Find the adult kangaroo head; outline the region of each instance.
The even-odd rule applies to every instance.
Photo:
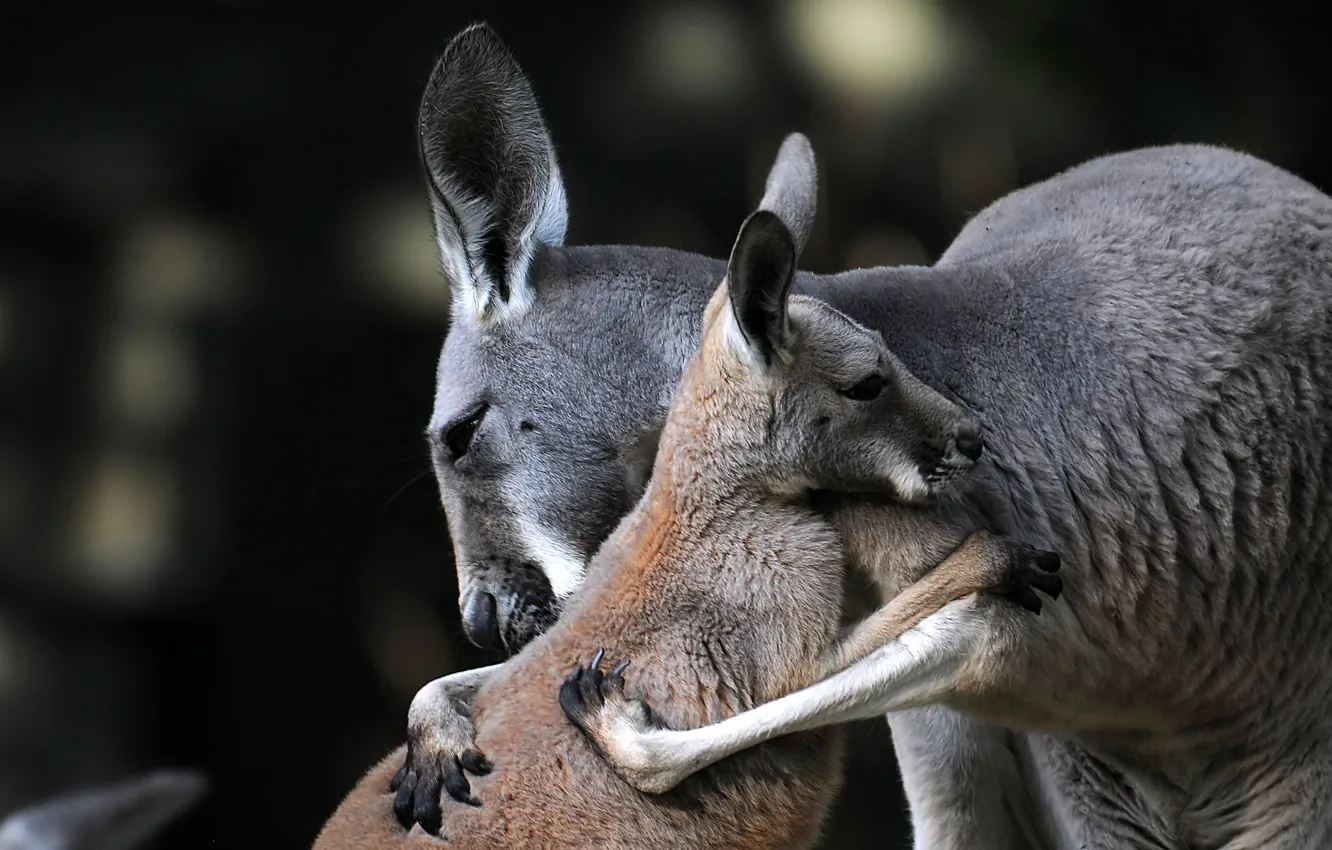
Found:
[[[700,334],[699,317],[725,267],[720,261],[664,248],[564,246],[568,206],[553,146],[530,84],[504,45],[487,26],[478,23],[454,37],[427,83],[419,118],[420,143],[442,264],[451,292],[452,318],[439,363],[435,403],[427,434],[455,552],[464,629],[478,646],[515,651],[553,622],[565,597],[581,582],[587,560],[643,491],[673,390]],[[889,359],[880,369],[848,377],[847,392],[868,398],[888,397],[898,435],[897,489],[904,500],[919,500],[944,487],[981,454],[978,430],[960,411]],[[793,133],[778,152],[760,207],[781,217],[798,252],[807,240],[814,217],[817,185],[813,153],[804,137]]]

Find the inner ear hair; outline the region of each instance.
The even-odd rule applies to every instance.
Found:
[[[567,203],[554,148],[530,82],[500,38],[486,25],[477,23],[455,36],[443,53],[429,79],[420,106],[418,143],[433,208],[437,244],[455,306],[455,314],[481,319],[523,310],[534,296],[526,274],[539,247],[562,245],[567,224]]]
[[[784,359],[789,351],[791,332],[788,322],[788,302],[795,271],[796,251],[791,233],[779,216],[770,211],[761,209],[751,214],[742,225],[728,264],[729,299],[734,320],[746,346],[764,367],[769,367],[778,359]]]

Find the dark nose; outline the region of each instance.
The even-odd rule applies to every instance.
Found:
[[[489,650],[499,650],[503,648],[500,634],[496,601],[492,593],[474,590],[467,593],[461,608],[463,627],[468,639],[479,648]]]
[[[984,442],[978,430],[964,429],[957,434],[955,441],[957,451],[972,461],[979,460],[984,450]]]

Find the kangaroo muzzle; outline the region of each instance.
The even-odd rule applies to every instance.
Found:
[[[538,566],[527,561],[504,558],[491,558],[469,562],[466,569],[459,571],[464,586],[459,601],[463,629],[469,641],[481,649],[515,653],[552,624],[558,616],[560,605],[549,581]]]
[[[979,461],[984,451],[984,442],[977,425],[971,423],[959,429],[952,441],[951,449],[973,463]]]
[[[497,651],[503,649],[497,603],[494,595],[487,591],[474,589],[464,594],[460,606],[464,631],[469,641],[481,649]]]
[[[930,493],[938,495],[954,486],[975,468],[984,454],[985,445],[980,424],[975,419],[969,417],[959,417],[952,426],[936,433],[934,437],[925,441],[923,446],[924,454],[919,460],[918,471]]]

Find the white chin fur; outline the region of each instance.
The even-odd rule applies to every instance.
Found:
[[[889,472],[889,477],[897,491],[898,498],[906,502],[916,502],[925,500],[931,493],[930,486],[914,464],[899,458],[895,458],[890,461]]]
[[[571,546],[560,540],[535,523],[524,522],[520,531],[529,556],[541,569],[546,576],[556,597],[563,600],[581,585],[586,571],[586,560],[576,553]]]

